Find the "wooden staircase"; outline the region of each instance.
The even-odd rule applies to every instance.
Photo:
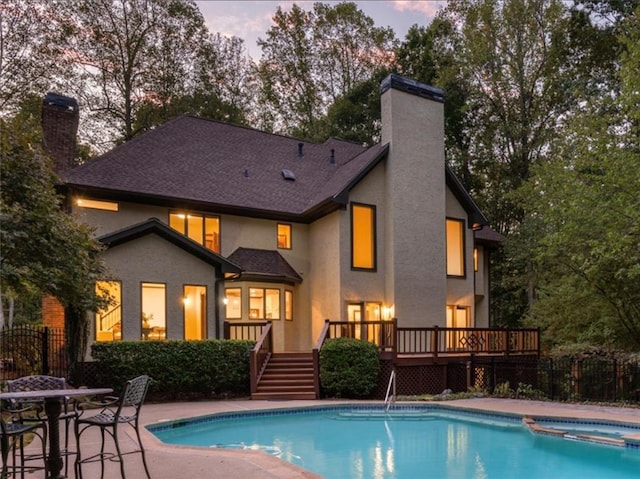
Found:
[[[257,391],[251,395],[252,399],[317,399],[315,388],[313,358],[312,353],[298,352],[289,353],[273,353],[270,358],[257,385]]]

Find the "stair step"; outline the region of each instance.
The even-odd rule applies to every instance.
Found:
[[[309,393],[281,393],[260,392],[252,394],[252,399],[257,400],[311,400],[316,399],[315,392]]]

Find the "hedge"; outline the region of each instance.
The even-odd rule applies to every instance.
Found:
[[[379,351],[375,344],[351,338],[335,338],[326,340],[320,352],[320,381],[324,394],[332,397],[353,398],[366,398],[373,392],[376,386],[380,367]]]
[[[205,340],[197,341],[167,340],[165,341],[127,341],[94,343],[91,347],[91,353],[96,363],[96,380],[99,385],[119,391],[127,380],[142,374],[147,374],[153,379],[150,389],[152,395],[173,399],[197,396],[208,397],[218,395],[240,396],[248,394],[250,388],[249,365],[250,352],[255,343],[251,341],[225,340]]]

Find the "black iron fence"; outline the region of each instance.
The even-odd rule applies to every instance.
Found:
[[[506,361],[473,362],[470,366],[470,385],[479,389],[486,389],[494,393],[498,387],[506,390],[505,384],[517,397],[527,397],[532,395],[559,401],[640,402],[640,362],[636,360],[626,360],[614,358],[590,358],[583,359],[564,358],[560,359],[544,358],[534,362]]]
[[[36,374],[42,374],[68,378],[69,372],[65,350],[65,339],[64,330],[60,329],[39,326],[25,325],[20,325],[9,328],[0,329],[0,381]]]

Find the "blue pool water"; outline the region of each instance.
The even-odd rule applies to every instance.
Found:
[[[165,443],[196,446],[260,449],[319,474],[328,479],[414,479],[432,477],[447,479],[538,479],[542,478],[567,479],[640,478],[640,450],[579,442],[532,434],[515,416],[456,412],[443,408],[393,410],[386,414],[383,409],[360,409],[331,407],[211,416],[194,420],[149,427],[151,431]]]

